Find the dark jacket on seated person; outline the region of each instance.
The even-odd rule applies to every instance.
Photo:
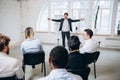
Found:
[[[93,55],[91,54],[82,54],[78,52],[80,51],[75,51],[77,52],[71,52],[69,55],[69,64],[68,62],[67,68],[68,72],[71,72],[78,75],[82,77],[83,80],[88,80],[88,78],[90,71],[90,67],[89,69],[88,64],[92,63],[94,61],[91,57],[91,59],[88,57]],[[88,60],[89,60],[89,61],[88,62]]]
[[[88,80],[89,72],[90,74],[90,68],[88,67],[88,63],[89,64],[93,62],[95,62],[93,61],[97,59],[97,54],[96,53],[94,54],[95,53],[91,54],[87,54],[89,53],[82,54],[79,52],[79,48],[81,43],[78,37],[76,36],[71,36],[68,42],[69,50],[70,52],[69,57],[69,61],[67,67],[66,67],[68,71],[78,75],[82,77],[83,80]]]
[[[67,66],[67,69],[74,69],[72,70],[76,69],[75,70],[81,69],[85,69],[87,67],[89,67],[87,66],[95,60],[95,54],[94,53],[92,54],[87,53],[83,54],[82,54],[78,51],[74,52],[71,52],[69,55],[69,62]]]
[[[69,54],[69,62],[67,66],[68,69],[76,69],[74,70],[78,69],[82,69],[86,67],[87,66],[85,61],[84,58],[84,54],[79,53],[79,51],[75,52],[73,52]]]

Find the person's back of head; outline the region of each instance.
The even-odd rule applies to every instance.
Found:
[[[93,34],[93,31],[90,29],[86,29],[84,30],[89,37],[90,38],[92,38]]]
[[[5,35],[2,35],[1,33],[0,38],[0,52],[4,50],[5,47],[9,45],[10,39],[10,38]]]
[[[32,38],[34,37],[34,31],[32,27],[27,27],[25,30],[25,39]]]
[[[64,47],[58,46],[54,48],[53,48],[50,53],[49,60],[50,65],[52,69],[57,68],[65,68],[68,62],[68,52]]]
[[[70,51],[74,50],[78,50],[80,46],[81,43],[78,37],[76,36],[71,36],[68,42],[68,46]]]

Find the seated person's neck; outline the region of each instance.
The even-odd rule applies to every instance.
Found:
[[[75,50],[70,50],[70,53],[75,52],[79,52],[79,49]]]

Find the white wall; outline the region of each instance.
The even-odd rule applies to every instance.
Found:
[[[25,28],[29,26],[31,26],[35,29],[37,22],[39,14],[40,11],[45,2],[49,0],[0,0],[0,33],[7,35],[11,38],[11,44],[14,44],[23,40],[23,33]]]
[[[0,33],[8,35],[11,39],[11,42],[14,43],[18,42],[20,39],[21,28],[20,13],[20,6],[19,8],[20,4],[16,1],[18,0],[0,0]]]

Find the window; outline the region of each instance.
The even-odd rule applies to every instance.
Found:
[[[67,12],[67,4],[68,6],[67,0],[58,0],[60,1],[56,0],[50,0],[52,1],[51,4],[51,18],[55,19],[59,19],[65,16],[62,15],[66,12]],[[51,32],[58,32],[60,24],[55,22],[51,22]]]
[[[96,29],[97,27],[97,33],[100,34],[110,34],[111,25],[110,27],[111,20],[112,10],[111,12],[112,6],[113,1],[111,0],[100,0],[99,2],[95,1],[94,4],[95,2],[94,6],[97,2],[99,6],[100,5],[99,11],[98,14],[97,24]]]
[[[116,20],[115,33],[116,34],[117,34],[117,30],[120,30],[120,2],[119,0],[118,7]],[[118,26],[118,24],[119,24],[119,25]]]
[[[43,12],[42,14],[41,12],[41,16],[40,14],[39,18],[36,30],[39,31],[43,31],[41,32],[48,31],[48,19],[47,21],[48,15],[48,6]]]
[[[50,0],[50,2],[49,2],[45,5],[44,9],[41,10],[40,17],[37,24],[37,31],[55,32],[59,32],[58,31],[60,24],[55,22],[49,21],[47,20],[48,16],[51,18],[55,19],[59,19],[63,17],[64,12],[68,12],[70,14],[69,17],[73,19],[79,19],[84,17],[85,19],[84,21],[72,23],[73,28],[73,32],[77,32],[79,33],[83,32],[85,28],[89,28],[94,29],[95,18],[98,5],[100,5],[99,11],[98,14],[98,16],[96,30],[96,34],[110,34],[111,28],[111,21],[112,9],[114,0],[90,0],[92,1],[88,0]],[[119,10],[118,11],[119,13]],[[117,27],[116,28],[117,30]]]
[[[88,11],[89,4],[89,0],[72,0],[71,5],[72,16],[71,17],[72,19],[76,19],[85,18],[86,19],[88,15],[87,11]],[[74,32],[83,32],[85,28],[89,28],[88,27],[86,24],[88,23],[84,22],[87,20],[84,20],[84,21],[72,23],[73,31]]]

